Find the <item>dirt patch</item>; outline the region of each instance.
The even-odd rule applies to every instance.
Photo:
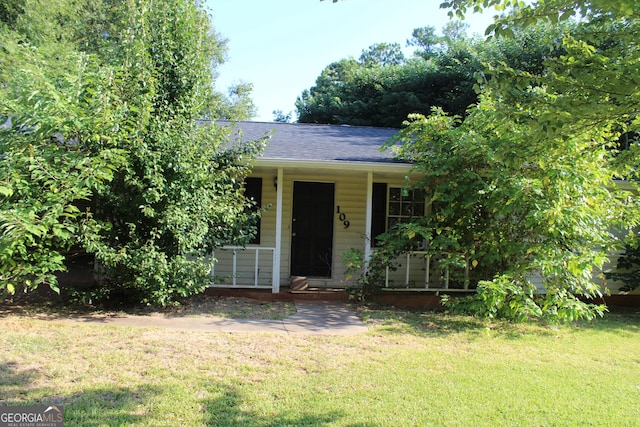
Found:
[[[234,319],[283,320],[296,312],[295,305],[291,302],[281,302],[261,301],[248,298],[199,295],[184,300],[177,304],[164,307],[150,306],[135,306],[123,308],[65,305],[58,301],[35,301],[24,298],[16,298],[12,300],[7,300],[0,303],[0,317],[11,315],[18,315],[45,318],[57,318],[81,315],[117,316],[122,315],[148,315],[207,316],[213,316]]]
[[[192,315],[209,315],[219,317],[238,319],[252,319],[281,320],[290,316],[296,312],[295,305],[291,302],[284,302],[262,301],[249,298],[235,297],[225,297],[201,295],[189,299],[183,302],[178,306],[163,308],[161,313],[166,314],[168,309],[169,314]]]

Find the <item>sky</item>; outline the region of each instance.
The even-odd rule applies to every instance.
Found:
[[[341,59],[351,57],[358,58],[363,50],[376,43],[399,43],[403,48],[415,28],[433,25],[439,32],[448,21],[447,10],[438,8],[442,0],[341,0],[335,4],[330,0],[206,0],[205,5],[211,12],[214,30],[227,40],[228,53],[227,60],[217,71],[216,88],[226,93],[227,87],[240,82],[253,83],[252,99],[258,110],[254,121],[273,121],[273,110],[281,110],[286,114],[291,112],[295,121],[295,100],[304,90],[312,87],[323,69],[328,65]],[[486,27],[491,23],[493,13],[471,14],[464,19],[470,25],[469,34],[483,34]],[[414,49],[407,47],[405,53],[410,56]]]

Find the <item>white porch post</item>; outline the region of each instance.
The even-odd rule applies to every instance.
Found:
[[[272,293],[280,293],[280,274],[281,252],[282,236],[283,194],[284,183],[283,174],[283,168],[277,168],[277,189],[276,212],[276,225],[275,248],[273,259],[273,274]]]
[[[365,265],[364,269],[366,274],[368,267],[368,263],[371,257],[372,253],[372,230],[373,200],[373,172],[367,172],[366,197],[366,206],[365,229],[365,238],[364,255]]]

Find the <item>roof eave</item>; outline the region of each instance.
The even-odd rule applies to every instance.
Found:
[[[256,160],[255,165],[261,167],[303,168],[333,170],[339,170],[346,168],[351,171],[355,170],[360,171],[407,173],[411,170],[412,165],[408,163],[376,162],[357,161],[315,160],[286,159],[270,158],[260,158]]]

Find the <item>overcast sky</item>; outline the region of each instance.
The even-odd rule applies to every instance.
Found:
[[[358,58],[362,50],[376,43],[399,43],[404,47],[414,28],[432,26],[439,30],[449,21],[447,11],[439,8],[440,0],[342,0],[338,2],[313,0],[206,0],[206,5],[212,12],[214,29],[228,40],[228,61],[218,70],[217,89],[224,90],[234,83],[247,82],[254,84],[253,99],[258,109],[255,121],[273,121],[272,111],[278,109],[286,113],[292,111],[295,119],[295,101],[302,91],[311,87],[322,70],[331,63],[347,57]],[[469,15],[465,21],[471,26],[469,32],[483,34],[485,29],[491,22],[493,14]]]

